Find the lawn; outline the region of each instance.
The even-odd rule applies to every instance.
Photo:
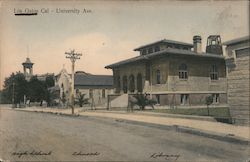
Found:
[[[178,109],[161,109],[147,110],[153,112],[165,113],[176,114],[191,115],[204,116],[208,116],[208,112],[206,108],[195,108],[189,109],[187,108],[183,109],[179,108],[181,109],[176,108]],[[209,116],[211,116],[217,118],[230,118],[229,108],[209,108]]]

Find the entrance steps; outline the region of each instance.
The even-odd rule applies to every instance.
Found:
[[[123,94],[114,99],[110,102],[110,108],[127,108],[128,106],[128,94]]]

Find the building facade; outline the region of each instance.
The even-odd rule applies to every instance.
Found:
[[[249,82],[250,84],[249,75],[249,47],[250,49],[249,40],[249,36],[245,37],[244,37],[232,40],[224,43],[225,46],[226,44],[226,54],[227,52],[226,59],[227,70],[228,92],[228,101],[231,117],[236,120],[235,121],[236,124],[244,124],[249,125],[249,120],[250,116],[249,111],[250,111],[249,104],[249,100],[250,96],[249,91]]]
[[[140,52],[139,56],[125,60],[106,66],[106,68],[113,70],[115,93],[119,94],[130,93],[128,94],[144,93],[151,94],[154,99],[159,103],[157,104],[164,106],[193,107],[205,105],[205,100],[207,96],[212,95],[214,99],[213,105],[218,106],[227,104],[226,85],[226,73],[225,60],[222,52],[217,49],[222,46],[220,41],[219,36],[214,36],[213,39],[209,38],[207,46],[210,53],[202,52],[201,43],[201,36],[194,36],[192,44],[170,40],[166,40],[166,39],[136,48],[135,50]]]
[[[96,106],[105,105],[106,107],[107,98],[109,94],[113,94],[113,77],[108,75],[94,75],[81,71],[77,71],[74,76],[75,76],[74,81],[74,91],[75,99],[77,100],[80,94],[83,95],[85,99],[88,99],[88,101],[91,105],[92,106]],[[62,102],[62,98],[66,98],[66,106],[69,102],[71,87],[71,74],[67,73],[66,69],[63,68],[60,73],[56,76],[55,85],[60,92],[60,102]]]

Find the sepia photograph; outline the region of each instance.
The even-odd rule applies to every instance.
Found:
[[[0,0],[0,162],[79,162],[83,161],[112,162],[150,162],[154,161],[171,162],[250,162],[250,73],[249,0],[171,0],[73,0]]]

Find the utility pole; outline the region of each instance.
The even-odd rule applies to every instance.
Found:
[[[82,54],[80,53],[75,53],[75,50],[71,50],[70,52],[65,52],[66,56],[66,58],[69,58],[72,64],[72,68],[71,83],[71,93],[70,97],[71,101],[70,103],[72,108],[72,114],[74,114],[74,71],[75,63],[78,58],[79,60],[81,55],[82,57]]]

